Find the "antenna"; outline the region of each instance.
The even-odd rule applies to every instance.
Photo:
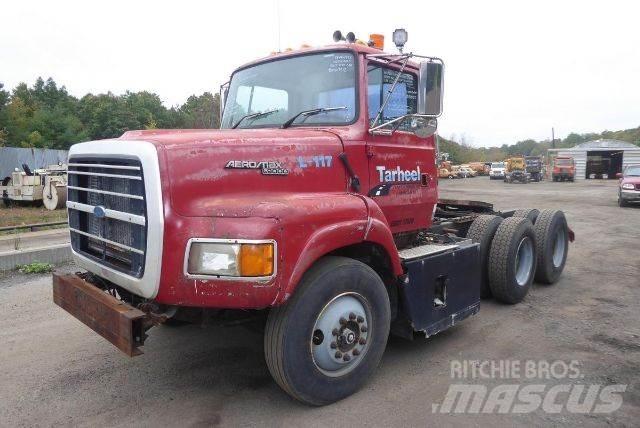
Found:
[[[281,28],[280,7],[280,0],[275,0],[276,4],[277,24],[277,40],[278,38],[277,45],[277,51],[281,53]]]

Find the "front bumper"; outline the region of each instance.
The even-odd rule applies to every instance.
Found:
[[[131,306],[116,298],[75,274],[63,274],[53,273],[53,299],[55,303],[114,345],[124,353],[132,357],[143,353],[137,348],[142,346],[146,337],[145,332],[152,324],[148,315],[144,312]]]
[[[632,190],[621,190],[620,192],[620,196],[622,200],[629,201],[635,201],[640,202],[640,191]]]

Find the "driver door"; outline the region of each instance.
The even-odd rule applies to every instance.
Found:
[[[403,121],[395,132],[389,135],[377,135],[367,134],[367,150],[370,188],[367,194],[381,207],[393,234],[430,227],[435,205],[437,201],[437,171],[435,163],[435,136],[419,137],[411,130],[412,118]],[[377,123],[378,125],[400,116],[417,112],[418,74],[416,70],[405,68],[398,81]],[[400,69],[374,62],[370,62],[367,71],[367,105],[369,124],[373,123]]]

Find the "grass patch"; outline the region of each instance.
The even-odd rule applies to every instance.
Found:
[[[33,262],[33,263],[22,265],[17,265],[17,270],[22,273],[29,274],[39,274],[48,273],[53,270],[53,265],[49,263]]]
[[[43,207],[21,206],[17,206],[6,208],[0,201],[0,227],[7,226],[17,226],[38,223],[54,222],[67,220],[67,209],[62,209],[52,211]],[[21,230],[22,233],[29,230]]]

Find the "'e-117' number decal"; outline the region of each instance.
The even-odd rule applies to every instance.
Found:
[[[309,158],[305,158],[301,156],[297,157],[298,164],[300,168],[315,167],[319,168],[324,167],[331,167],[332,163],[333,156],[327,156],[319,155],[317,156],[313,156]]]

